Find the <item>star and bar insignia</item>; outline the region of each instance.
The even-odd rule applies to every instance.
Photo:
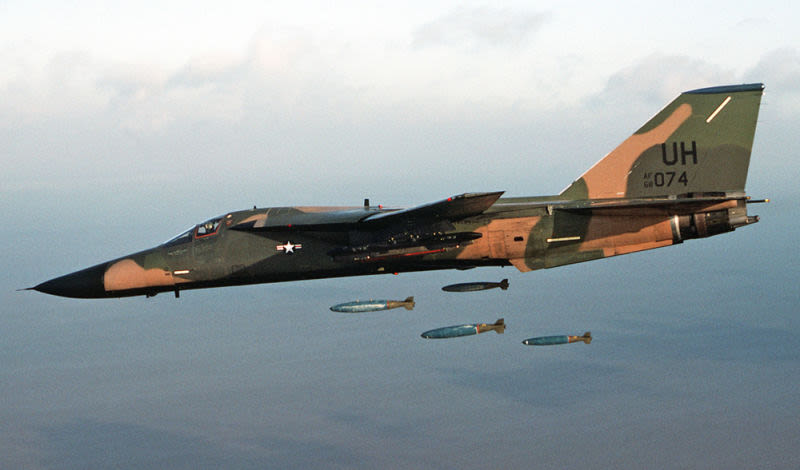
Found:
[[[278,251],[282,251],[286,253],[287,254],[292,254],[297,250],[302,248],[302,244],[292,244],[291,241],[287,241],[285,244],[281,245],[277,245],[276,248]]]

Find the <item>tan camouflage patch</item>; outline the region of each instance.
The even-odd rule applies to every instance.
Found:
[[[498,259],[521,258],[525,257],[533,228],[540,221],[542,217],[526,217],[524,218],[502,219],[495,219],[488,224],[477,229],[476,232],[481,233],[482,237],[465,246],[458,255],[457,259],[474,259],[491,258]]]
[[[242,220],[237,223],[240,224],[244,225],[248,223],[254,222],[256,223],[261,222],[263,226],[263,223],[266,219],[266,213],[263,213],[259,214],[253,215]]]
[[[692,114],[692,106],[684,103],[680,106],[658,126],[644,133],[631,136],[615,149],[586,172],[582,177],[588,189],[588,198],[615,198],[624,197],[626,192],[628,174],[636,161],[644,151],[667,140]]]
[[[673,241],[673,232],[671,219],[666,220],[662,217],[656,217],[626,218],[610,216],[596,216],[591,218],[587,231],[580,245],[579,251],[603,250],[603,255],[607,257],[671,245]]]
[[[178,278],[173,278],[171,271],[156,268],[144,269],[132,259],[125,259],[112,264],[106,271],[103,281],[105,291],[112,291],[125,290],[156,286],[167,286],[190,281]]]

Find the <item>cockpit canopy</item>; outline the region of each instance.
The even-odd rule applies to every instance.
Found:
[[[214,235],[217,233],[222,218],[212,219],[200,224],[195,227],[195,237],[198,238]]]
[[[217,234],[219,229],[220,224],[223,218],[221,216],[204,222],[193,227],[165,242],[164,245],[168,246],[172,246],[190,242],[194,239],[209,237]]]

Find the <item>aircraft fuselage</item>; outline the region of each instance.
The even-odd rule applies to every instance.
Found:
[[[70,297],[93,298],[145,295],[201,288],[348,276],[487,266],[514,266],[522,272],[596,259],[675,244],[687,239],[727,232],[754,220],[746,217],[746,198],[699,202],[689,207],[640,208],[637,214],[624,214],[621,208],[596,209],[585,213],[576,210],[558,209],[559,203],[555,197],[499,199],[483,213],[452,222],[435,222],[373,228],[360,221],[381,213],[390,214],[395,211],[375,208],[282,208],[257,209],[233,212],[206,222],[159,246],[110,261],[41,284],[35,288],[43,292]],[[711,231],[697,232],[697,220],[707,220],[706,213],[714,213],[716,222]]]

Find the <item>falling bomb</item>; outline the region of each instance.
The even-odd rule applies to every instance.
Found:
[[[386,310],[403,307],[407,310],[412,310],[415,305],[414,297],[412,296],[401,301],[395,300],[379,300],[355,301],[338,304],[330,307],[330,310],[337,312],[352,313],[358,313],[376,311]]]
[[[590,331],[581,336],[565,335],[545,336],[526,339],[521,343],[526,345],[539,346],[546,346],[571,343],[576,342],[583,342],[586,344],[591,344],[592,337]]]
[[[499,282],[474,282],[453,284],[442,287],[442,290],[450,292],[471,292],[499,288],[503,290],[507,290],[509,286],[508,279],[504,279]]]
[[[504,319],[500,318],[493,324],[482,323],[472,324],[457,325],[439,328],[427,331],[422,333],[421,337],[428,339],[436,339],[449,338],[473,335],[490,331],[494,331],[499,334],[504,333],[505,327]]]

